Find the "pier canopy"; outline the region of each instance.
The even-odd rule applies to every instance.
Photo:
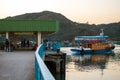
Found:
[[[23,48],[28,47],[29,49],[32,45],[33,47],[33,43],[39,45],[41,43],[42,39],[42,37],[46,36],[47,35],[58,31],[59,29],[59,22],[56,20],[7,20],[4,19],[0,20],[0,44],[1,44],[6,40],[4,39],[9,39],[11,41],[15,48]],[[28,43],[28,44],[26,43],[27,41]],[[32,44],[29,44],[30,43]]]
[[[58,27],[59,29],[58,25],[58,21],[52,20],[0,20],[0,32],[11,31],[34,31],[38,32],[36,31],[45,32],[53,32],[58,31]]]

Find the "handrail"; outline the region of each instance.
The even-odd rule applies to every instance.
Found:
[[[39,45],[35,53],[35,80],[55,80],[55,79],[47,67],[42,59],[44,55],[43,52],[43,44],[42,44],[40,45]]]

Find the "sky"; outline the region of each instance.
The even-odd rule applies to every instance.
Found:
[[[10,16],[14,16],[23,14],[28,13],[39,12],[46,11],[50,11],[63,14],[65,16],[69,19],[75,22],[84,23],[88,22],[90,24],[100,24],[107,23],[120,22],[120,0],[0,0],[0,19]]]

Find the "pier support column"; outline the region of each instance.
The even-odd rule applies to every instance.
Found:
[[[6,39],[9,39],[9,32],[6,32]]]
[[[62,59],[58,59],[54,62],[56,62],[56,72],[59,73],[61,72],[61,63]]]
[[[37,36],[38,35],[37,39],[38,37],[37,41],[39,46],[41,42],[41,32],[38,32]]]
[[[58,59],[56,62],[56,72],[59,73],[60,73],[60,61]]]
[[[65,73],[66,69],[65,65],[66,63],[66,54],[62,53],[58,54],[57,55],[55,51],[54,55],[52,51],[52,53],[47,53],[46,51],[45,60],[44,59],[45,63],[51,72],[56,78],[56,80],[58,79],[61,80],[65,80],[65,79],[66,71]]]

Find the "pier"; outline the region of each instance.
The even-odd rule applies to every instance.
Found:
[[[52,59],[44,59],[43,58],[46,54],[44,53],[43,48],[40,44],[41,42],[42,44],[42,37],[40,36],[45,36],[49,34],[53,33],[59,30],[59,22],[55,20],[0,20],[1,24],[0,25],[0,51],[0,80],[49,80],[55,80],[55,79],[52,75],[44,62],[44,60],[48,61]],[[56,69],[58,73],[60,70],[61,61],[58,61],[57,64],[59,64],[59,67]],[[31,49],[37,51],[30,51]],[[8,52],[5,52],[6,51]]]
[[[36,53],[38,52],[30,51],[21,51],[7,52],[1,51],[0,54],[0,80],[45,80],[44,78],[52,80],[52,78],[50,79],[51,76],[55,78],[55,80],[61,79],[59,80],[65,80],[65,62],[66,54],[64,54],[60,52],[59,54],[54,51],[45,51],[44,54],[40,48],[38,48],[39,51],[37,55]],[[42,58],[43,55],[44,58]],[[36,54],[36,59],[35,57]],[[40,58],[41,57],[41,60]]]

